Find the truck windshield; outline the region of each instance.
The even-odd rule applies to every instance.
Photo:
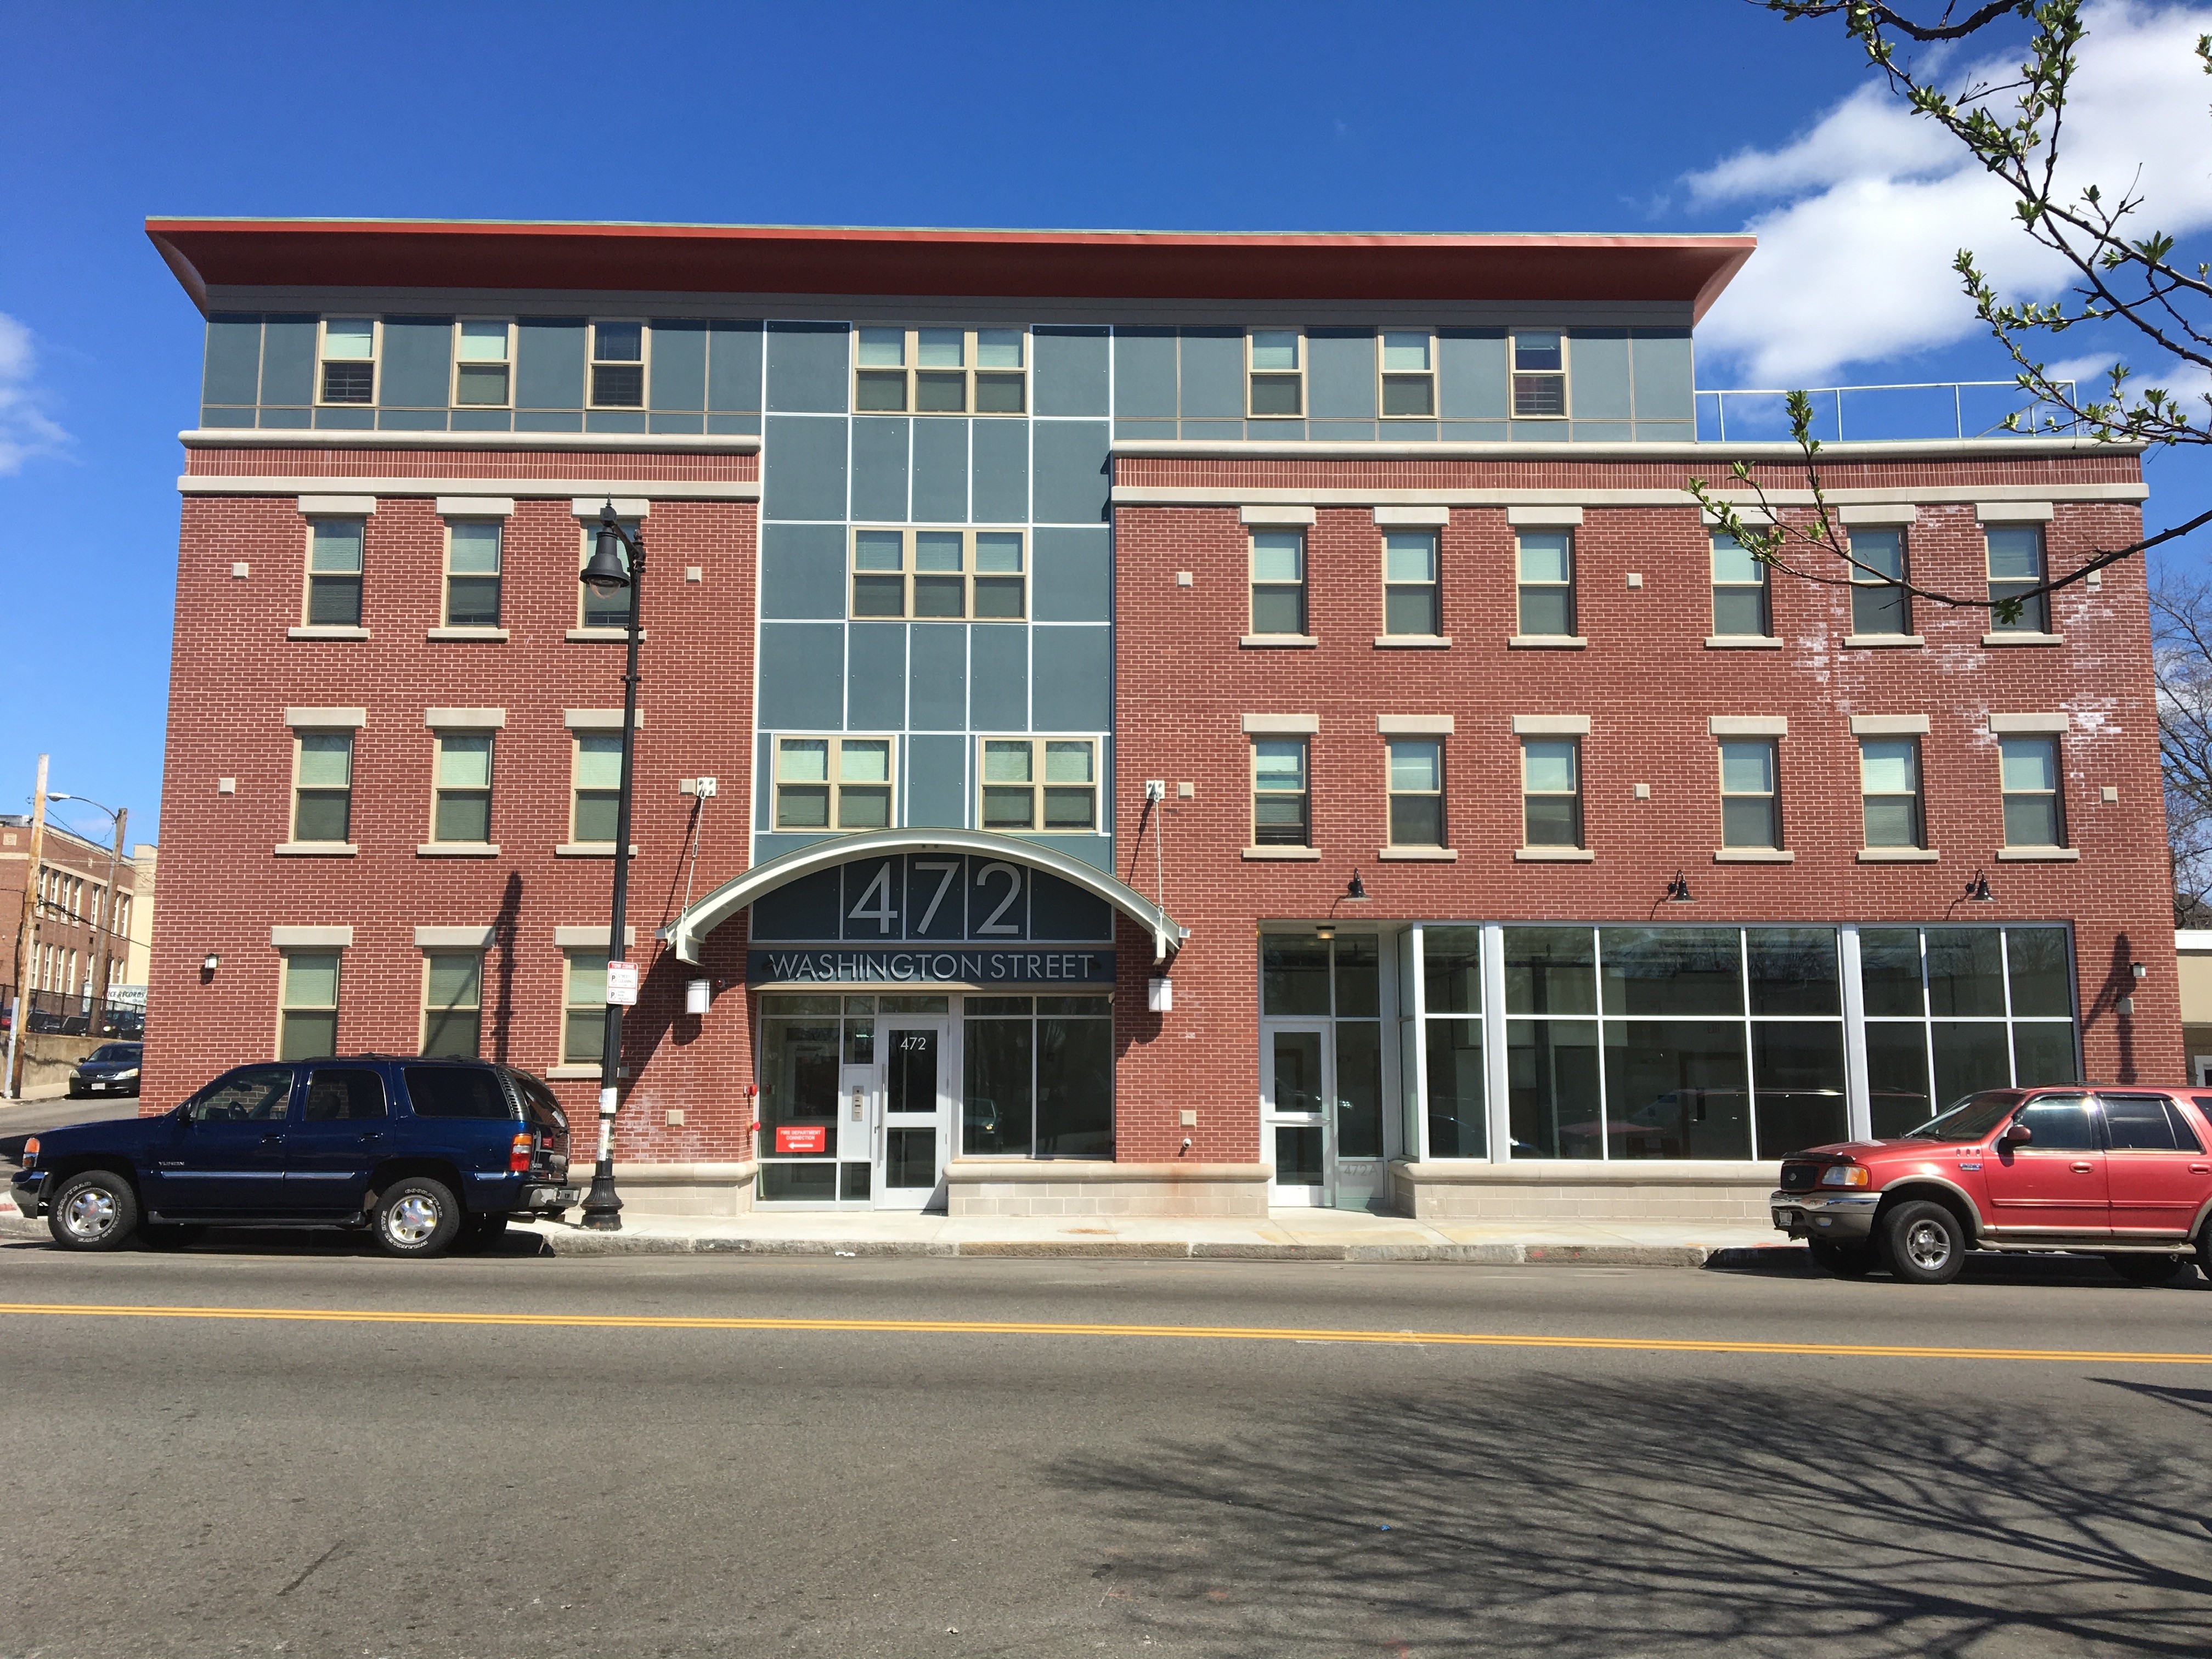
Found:
[[[1929,1140],[1964,1141],[1978,1139],[1995,1129],[2015,1108],[2022,1097],[2017,1091],[1989,1091],[1968,1097],[1929,1122],[1910,1131],[1905,1138]]]

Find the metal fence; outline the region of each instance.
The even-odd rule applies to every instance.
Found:
[[[2023,391],[2013,380],[1803,388],[1814,408],[1813,436],[1826,441],[2075,434],[2080,425],[2061,406]],[[1786,389],[1711,389],[1695,392],[1698,435],[1701,441],[1768,441],[1790,439]],[[2059,380],[2069,399],[2076,398],[2076,382]],[[2019,416],[2014,427],[2005,423],[2010,416]]]
[[[143,997],[106,999],[79,994],[33,989],[18,1000],[14,987],[0,987],[0,1034],[11,1030],[20,1012],[26,1035],[47,1034],[128,1040],[143,1039],[145,1023],[145,1008]]]

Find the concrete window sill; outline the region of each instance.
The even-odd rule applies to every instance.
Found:
[[[1449,649],[1453,644],[1452,636],[1435,635],[1375,635],[1374,647],[1379,649]]]
[[[1285,649],[1314,648],[1320,644],[1317,636],[1304,635],[1247,635],[1240,638],[1240,648],[1278,648]]]
[[[500,852],[500,845],[494,843],[424,843],[416,845],[416,853],[418,857],[496,857]]]
[[[1578,650],[1586,648],[1589,641],[1585,636],[1515,635],[1509,636],[1507,642],[1509,649],[1541,649]]]
[[[288,842],[276,845],[273,849],[276,855],[292,857],[351,857],[356,855],[359,847],[354,843]]]
[[[1248,846],[1242,852],[1241,857],[1247,861],[1318,861],[1321,856],[1318,848],[1307,848]]]
[[[2058,646],[2064,644],[2064,636],[2059,634],[2024,631],[2001,631],[1984,634],[1981,643],[1988,647]]]
[[[1513,855],[1516,861],[1545,862],[1593,862],[1595,858],[1595,850],[1584,848],[1523,847],[1516,849]]]
[[[1459,856],[1458,850],[1445,848],[1402,847],[1387,847],[1378,849],[1376,856],[1379,860],[1413,862],[1457,862]]]
[[[2024,848],[2005,847],[1998,849],[1995,857],[2003,862],[2078,862],[2081,855],[2079,849],[2069,848]]]
[[[1704,645],[1708,649],[1781,649],[1784,642],[1780,638],[1771,636],[1729,635],[1712,635],[1705,637]]]
[[[1924,636],[1915,635],[1847,635],[1843,642],[1846,648],[1899,648],[1923,647],[1925,644]]]
[[[1862,848],[1856,854],[1857,861],[1863,863],[1932,863],[1939,860],[1940,854],[1934,848],[1885,847],[1881,848]]]
[[[554,1081],[597,1079],[602,1075],[601,1067],[596,1064],[585,1065],[562,1065],[550,1067],[543,1074],[547,1079]]]
[[[1712,856],[1715,863],[1778,864],[1795,863],[1794,849],[1735,848],[1717,849]]]
[[[287,630],[287,638],[295,641],[367,641],[371,637],[369,630],[363,627],[329,625],[294,626]]]
[[[571,642],[623,642],[628,639],[628,630],[623,628],[574,628],[566,631],[564,638]],[[641,629],[639,636],[641,641],[649,636],[649,629]]]
[[[554,848],[555,856],[562,858],[613,858],[615,848],[613,843],[562,843]],[[629,848],[629,855],[635,859],[639,854],[635,843]]]
[[[462,627],[435,627],[427,630],[426,639],[431,641],[475,641],[504,642],[510,637],[507,629],[494,627],[465,626]]]

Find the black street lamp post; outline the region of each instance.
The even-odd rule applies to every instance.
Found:
[[[630,848],[635,736],[638,692],[642,575],[646,555],[641,534],[633,535],[621,527],[611,499],[603,506],[593,555],[581,572],[580,580],[603,598],[629,590],[624,702],[608,962],[625,962],[625,914]],[[624,1005],[610,995],[605,1009],[599,1107],[597,1157],[592,1182],[582,1206],[582,1225],[591,1230],[619,1231],[623,1206],[614,1182],[611,1142],[617,1106]]]

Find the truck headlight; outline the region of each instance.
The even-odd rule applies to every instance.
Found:
[[[1830,1166],[1824,1170],[1819,1179],[1819,1184],[1824,1187],[1847,1188],[1864,1188],[1870,1184],[1870,1171],[1863,1166],[1838,1164]]]

